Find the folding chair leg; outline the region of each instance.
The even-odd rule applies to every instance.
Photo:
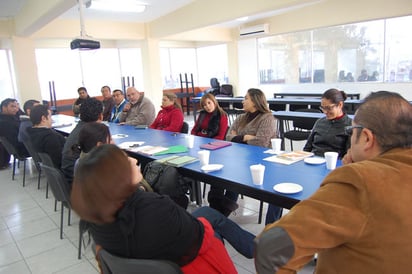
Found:
[[[48,199],[48,193],[49,185],[47,181],[46,186],[46,199]]]
[[[60,228],[60,239],[63,239],[63,220],[64,206],[62,202],[61,204],[61,213]]]
[[[25,187],[25,182],[26,168],[26,159],[24,159],[23,162],[23,187]]]
[[[68,208],[68,226],[72,225],[71,224],[71,210],[72,209]]]
[[[38,172],[38,189],[40,189],[41,174],[41,169],[39,169]]]
[[[79,234],[78,249],[78,258],[80,261],[81,257],[82,242],[83,240],[83,232],[81,228],[80,229],[81,224],[80,222],[79,227]]]
[[[13,157],[13,165],[12,180],[16,179],[15,178],[15,174],[16,164],[16,160],[14,156]]]
[[[262,215],[263,205],[263,201],[260,201],[259,209],[258,220],[258,224],[261,224],[262,220]]]
[[[55,205],[54,210],[56,213],[57,209],[57,200],[55,200]]]
[[[204,200],[205,197],[206,187],[206,183],[203,183],[203,195],[202,196]]]

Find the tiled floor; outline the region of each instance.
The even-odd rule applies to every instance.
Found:
[[[16,273],[20,274],[31,273],[58,273],[62,274],[79,273],[97,273],[96,263],[90,247],[85,250],[81,260],[77,260],[78,224],[79,218],[73,213],[70,226],[67,225],[67,218],[65,218],[64,229],[64,238],[60,240],[59,235],[60,210],[54,211],[54,199],[50,196],[47,200],[45,196],[46,188],[46,178],[42,177],[41,189],[37,189],[37,173],[34,167],[30,168],[26,177],[26,187],[22,188],[22,174],[17,174],[15,180],[11,180],[12,167],[0,171],[0,273]],[[263,228],[263,224],[257,224],[259,202],[247,197],[239,200],[239,209],[230,217],[243,227],[255,234],[259,233]],[[234,262],[239,273],[249,274],[255,272],[252,259],[247,259],[235,251],[228,243],[227,248]],[[313,273],[314,265],[308,265],[298,273],[303,274]],[[190,204],[189,210],[193,210],[195,206]],[[266,204],[263,211],[266,212]]]

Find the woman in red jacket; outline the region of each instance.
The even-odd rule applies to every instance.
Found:
[[[173,93],[169,93],[167,92],[163,94],[161,109],[158,114],[154,121],[150,126],[150,128],[163,130],[175,132],[180,132],[183,125],[184,117],[182,109],[179,103],[177,103],[177,96]]]
[[[222,140],[225,138],[226,133],[228,125],[228,120],[226,112],[220,107],[215,97],[212,93],[207,93],[203,95],[200,101],[200,105],[204,109],[200,111],[199,116],[191,132],[192,135],[194,135]]]

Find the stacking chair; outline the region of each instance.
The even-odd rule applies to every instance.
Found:
[[[40,166],[41,160],[37,152],[33,146],[31,141],[29,139],[24,141],[23,142],[23,143],[33,160],[34,163],[37,171],[38,171],[38,189],[40,189],[41,173],[41,168]],[[47,198],[47,193],[48,191],[46,189],[46,196]]]
[[[70,225],[71,208],[70,199],[70,187],[63,175],[61,171],[52,166],[47,165],[47,158],[50,158],[48,154],[44,153],[39,153],[39,155],[42,160],[41,167],[46,176],[49,185],[52,192],[54,196],[57,201],[61,202],[60,229],[60,238],[63,239],[63,226],[64,208],[66,207],[68,210],[68,225]]]
[[[47,153],[38,153],[41,160],[40,166],[46,175],[47,180],[50,185],[51,190],[56,200],[61,202],[61,208],[60,231],[60,239],[63,239],[63,223],[64,207],[68,208],[68,225],[70,225],[71,208],[70,197],[70,187],[66,181],[64,176],[61,171],[54,167],[52,161],[50,157]],[[81,259],[81,250],[83,239],[84,233],[88,231],[88,223],[83,220],[79,220],[79,236],[78,255],[78,259]]]
[[[13,165],[12,180],[14,180],[15,174],[16,164],[16,160],[20,161],[18,162],[23,162],[23,188],[25,185],[26,165],[26,162],[29,157],[21,155],[20,154],[15,146],[10,143],[4,136],[0,136],[0,141],[3,145],[7,152],[13,156]]]
[[[299,118],[294,120],[293,121],[293,129],[285,132],[284,134],[284,138],[290,139],[291,149],[293,152],[293,141],[300,141],[307,140],[316,121],[316,119],[310,118]],[[317,112],[319,113],[320,111],[316,109],[310,109],[306,108],[308,109],[298,109],[295,111],[304,112]]]
[[[181,274],[182,272],[178,265],[174,263],[169,261],[159,260],[137,259],[132,259],[119,257],[111,254],[104,249],[100,249],[97,254],[98,259],[99,257],[101,269],[103,274],[124,274],[145,273],[168,274]]]

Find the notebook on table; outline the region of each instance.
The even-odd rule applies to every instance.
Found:
[[[200,145],[200,148],[204,149],[213,150],[214,150],[225,147],[232,145],[232,143],[231,142],[219,141],[214,141],[209,143]]]

